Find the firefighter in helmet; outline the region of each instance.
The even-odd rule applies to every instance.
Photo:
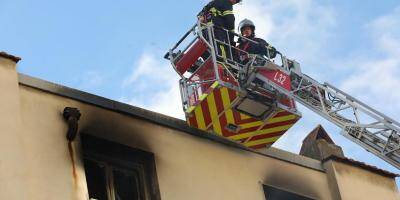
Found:
[[[198,19],[203,23],[209,25],[213,25],[214,29],[214,36],[217,41],[217,50],[218,56],[224,58],[222,59],[230,58],[230,48],[223,44],[224,43],[229,44],[235,47],[234,37],[233,33],[235,29],[235,17],[233,11],[233,6],[243,0],[213,0],[207,4],[198,15]],[[227,33],[225,30],[231,31]],[[206,38],[208,38],[206,34]]]
[[[241,63],[246,64],[249,60],[248,54],[253,54],[258,55],[265,56],[271,59],[275,58],[277,53],[276,49],[270,45],[264,40],[255,36],[255,30],[256,28],[254,24],[251,20],[245,19],[240,22],[239,26],[239,30],[241,34],[244,38],[239,38],[237,48],[241,50],[243,50],[238,52],[238,58]]]

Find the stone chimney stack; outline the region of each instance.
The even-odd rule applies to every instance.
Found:
[[[300,151],[300,155],[301,155],[318,160],[325,160],[323,159],[330,157],[328,156],[334,155],[340,157],[344,157],[344,154],[341,147],[336,145],[333,141],[329,136],[325,130],[321,125],[318,125],[314,130],[310,132],[308,136],[303,140],[303,143]]]

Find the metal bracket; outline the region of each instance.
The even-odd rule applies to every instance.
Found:
[[[65,107],[63,112],[63,116],[66,121],[67,121],[68,129],[66,136],[67,140],[69,141],[73,141],[76,137],[78,130],[78,122],[81,116],[81,115],[80,111],[76,108],[69,107]]]

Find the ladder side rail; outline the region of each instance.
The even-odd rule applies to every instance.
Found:
[[[399,167],[399,161],[400,161],[398,153],[396,152],[399,148],[399,144],[392,144],[391,137],[398,132],[395,127],[394,127],[389,124],[385,124],[382,126],[370,125],[371,128],[382,129],[379,133],[382,137],[373,134],[367,130],[359,120],[357,112],[353,112],[356,120],[345,124],[345,128],[343,130],[343,134],[351,137],[353,141],[357,141],[362,143],[364,148],[368,151],[372,152],[392,164],[397,163],[393,166]],[[369,116],[375,118],[380,123],[385,123],[382,121],[380,121],[380,118],[370,111],[364,109],[360,106],[354,103],[354,102],[343,97],[341,100],[348,104],[347,108],[353,109],[353,111],[360,110]],[[318,84],[314,87],[319,86],[317,91],[321,88],[328,89],[322,85]],[[391,135],[383,134],[388,131],[391,131]],[[337,118],[337,116],[326,116],[324,117],[333,117]],[[386,149],[391,149],[387,152]],[[332,92],[337,92],[335,91],[329,91]],[[324,103],[322,101],[322,106]],[[355,134],[355,130],[357,130]]]
[[[299,96],[294,92],[290,92],[271,81],[267,83],[282,93],[294,99],[303,105],[336,125],[342,129],[342,134],[368,151],[376,155],[387,162],[400,169],[400,157],[397,151],[400,149],[399,144],[393,144],[389,137],[383,135],[383,138],[373,134],[361,126],[361,124],[355,120],[351,120],[337,113],[333,115],[324,108],[325,102],[320,100],[320,105],[314,105],[305,99]],[[333,88],[329,88],[319,83],[306,75],[298,74],[297,75],[309,82],[311,85],[305,85],[306,88],[315,87],[319,91],[320,89],[337,94]],[[335,96],[338,98],[343,101],[343,102],[348,109],[358,109],[364,112],[368,115],[376,115],[373,113],[367,112],[360,106],[342,96]],[[392,134],[396,134],[396,127],[386,125],[373,128],[383,128],[392,131]],[[356,136],[350,132],[355,130],[358,130],[357,138]],[[319,99],[322,99],[322,95],[318,92]],[[358,127],[362,129],[352,129],[354,127]],[[302,90],[300,85],[298,92]],[[340,109],[344,110],[342,106]]]
[[[396,125],[400,127],[400,123],[388,116],[380,112],[369,106],[357,99],[348,94],[341,90],[330,84],[325,82],[324,85],[326,85],[331,88],[332,88],[337,91],[350,100],[353,101],[369,110],[378,115],[382,117],[383,119],[384,120],[390,123],[396,124]]]
[[[350,105],[357,110],[361,109],[369,115],[377,120],[381,121],[392,128],[397,129],[400,133],[400,129],[389,124],[387,119],[388,119],[394,124],[399,124],[400,126],[400,123],[399,123],[383,114],[378,111],[375,110],[353,97],[347,94],[333,86],[329,84],[323,85],[306,75],[303,76],[296,73],[299,77],[300,76],[313,84],[313,86],[320,88],[326,91],[331,92],[331,94],[336,94],[337,96],[336,97]],[[385,122],[383,121],[381,120],[385,120]]]
[[[269,80],[267,80],[266,83],[271,86],[275,89],[284,94],[294,99],[301,104],[311,110],[327,119],[329,121],[333,123],[342,128],[345,126],[343,122],[331,117],[330,115],[324,112],[323,112],[322,108],[311,104],[311,103],[302,98],[291,91],[287,91],[287,90],[283,88],[279,85]]]
[[[179,55],[174,55],[175,53],[174,51],[186,40],[187,40],[190,33],[195,33],[196,35],[196,28],[198,27],[197,24],[194,24],[181,38],[168,52],[166,56],[163,57],[167,59],[168,59],[172,65],[174,69],[181,78],[184,78],[183,74],[180,73],[177,69],[177,67],[175,63],[177,59],[181,55],[185,52],[195,43],[198,38],[199,37],[194,37],[185,47],[183,50],[180,50],[178,51]]]
[[[347,133],[346,131],[342,130],[341,134],[346,138],[353,142],[357,144],[369,152],[375,155],[398,169],[400,169],[400,157],[398,156],[393,156],[385,154],[382,154],[381,150],[380,152],[381,147],[376,147],[376,144],[372,142],[366,141],[362,141],[348,134]]]
[[[216,50],[217,46],[216,41],[214,39],[214,31],[213,26],[207,26],[207,31],[208,37],[210,41],[210,45],[209,47],[211,52],[211,56],[213,63],[214,71],[216,80],[220,81],[220,77],[218,69],[217,58]]]
[[[189,105],[188,91],[187,90],[186,83],[182,78],[180,81],[179,79],[180,92],[181,100],[183,104],[183,111],[185,112]]]
[[[189,29],[190,30],[186,32],[182,38],[181,36],[181,38],[171,49],[173,52],[176,48],[180,47],[179,46],[187,37],[191,33],[195,30],[198,25],[196,24],[195,24]]]
[[[392,146],[389,139],[385,140],[381,137],[376,136],[372,134],[365,130],[360,132],[356,138],[353,133],[351,135],[351,130],[347,127],[356,126],[360,126],[355,123],[357,122],[349,123],[350,122],[345,123],[341,122],[344,120],[339,120],[335,119],[339,116],[332,116],[320,108],[322,107],[315,106],[306,101],[302,98],[297,98],[297,95],[293,96],[296,100],[326,119],[332,122],[341,128],[342,128],[342,134],[347,138],[359,145],[368,151],[376,155],[387,162],[400,169],[400,158],[397,153],[389,152],[393,154],[388,154],[385,150],[388,146]],[[391,147],[392,150],[397,151],[399,147]],[[350,105],[348,105],[348,108],[354,108]]]
[[[348,101],[343,101],[348,104],[344,107],[339,108],[336,110],[332,110],[328,111],[326,108],[325,101],[326,100],[322,95],[320,91],[322,90],[325,91],[333,92],[313,79],[305,75],[301,74],[296,74],[302,78],[300,82],[304,82],[304,79],[310,83],[310,84],[303,86],[299,85],[296,90],[289,92],[282,88],[278,85],[271,82],[275,87],[279,91],[293,98],[294,98],[305,106],[322,115],[326,118],[332,122],[332,121],[336,124],[342,128],[346,126],[349,122],[354,123],[358,123],[348,119],[336,113],[342,110],[349,109],[353,109],[357,108],[355,105]],[[296,94],[300,91],[304,89],[312,88],[312,87],[316,88],[318,96],[319,101],[320,105],[312,105],[310,102]],[[335,113],[336,118],[332,116],[332,113]]]
[[[180,77],[182,79],[184,78],[183,74],[182,74],[177,70],[177,66],[175,64],[175,60],[173,56],[172,57],[173,52],[172,48],[169,52],[169,60],[175,71]]]
[[[380,112],[374,112],[377,110],[371,109],[370,108],[370,107],[359,101],[349,95],[345,96],[345,92],[344,94],[329,86],[329,91],[334,92],[339,95],[335,97],[337,97],[344,101],[354,109],[362,112],[363,113],[376,120],[376,122],[370,123],[364,123],[356,121],[356,125],[361,128],[372,128],[383,129],[394,130],[395,132],[391,134],[393,134],[399,136],[400,132],[400,128],[397,126],[397,122],[393,120],[391,120],[395,122],[393,123],[388,122],[385,118],[385,116],[382,116]],[[348,97],[352,98],[352,100],[349,100]],[[356,114],[358,113],[354,113],[357,118]],[[352,101],[355,100],[357,101]],[[383,125],[378,125],[381,124]]]
[[[356,110],[362,111],[362,114],[368,115],[368,116],[377,120],[377,122],[369,123],[363,123],[358,120],[359,118],[357,112],[353,112],[356,120],[354,122],[354,120],[350,123],[344,124],[347,126],[352,126],[367,129],[367,128],[382,129],[380,132],[381,135],[387,138],[393,135],[396,139],[400,139],[399,132],[400,134],[400,129],[392,124],[384,120],[382,120],[383,118],[378,113],[374,113],[374,110],[368,110],[366,109],[370,107],[365,108],[361,105],[359,105],[353,101],[347,99],[346,96],[336,96],[334,97],[340,98],[343,102],[347,104],[345,108],[350,108],[354,110],[352,111],[358,111]],[[337,94],[339,93],[335,90],[331,88],[326,87],[323,85],[319,84],[315,81],[316,82],[313,82],[318,84],[313,86],[315,87],[322,88],[322,89],[327,91],[331,93],[332,94]],[[337,113],[339,111],[330,111],[329,116],[333,113]],[[388,131],[392,133],[388,134],[381,134],[385,132],[387,133]],[[341,110],[345,110],[342,108],[338,109]],[[306,78],[309,79],[309,77]],[[378,125],[381,124],[383,125]],[[374,133],[369,133],[372,134]]]
[[[335,98],[336,97],[338,98],[347,104],[353,109],[357,110],[362,111],[369,116],[375,119],[379,122],[390,128],[396,130],[399,134],[400,132],[400,128],[393,125],[394,124],[400,124],[394,120],[381,113],[380,112],[375,110],[353,97],[347,94],[333,86],[329,84],[325,86],[326,85],[323,85],[311,78],[306,75],[303,76],[297,73],[295,74],[297,75],[310,82],[311,82],[313,87],[316,87],[325,91],[332,94],[336,94]],[[389,123],[386,119],[390,119]],[[371,124],[370,123],[365,125],[367,126]],[[361,125],[361,122],[357,124]],[[291,72],[294,73],[296,72]]]
[[[231,42],[231,38],[230,38],[231,36],[230,31],[224,29],[224,30],[226,34],[227,40],[229,44],[228,46],[228,50],[227,51],[229,52],[230,56],[229,58],[233,61],[234,61],[234,55],[232,51],[232,50],[234,46],[229,42]],[[232,38],[232,41],[234,41],[234,38]]]

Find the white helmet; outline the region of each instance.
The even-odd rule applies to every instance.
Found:
[[[241,34],[243,28],[247,27],[251,27],[253,31],[253,34],[255,30],[255,26],[253,22],[252,21],[248,19],[246,19],[242,20],[239,24],[239,25],[238,29]]]

